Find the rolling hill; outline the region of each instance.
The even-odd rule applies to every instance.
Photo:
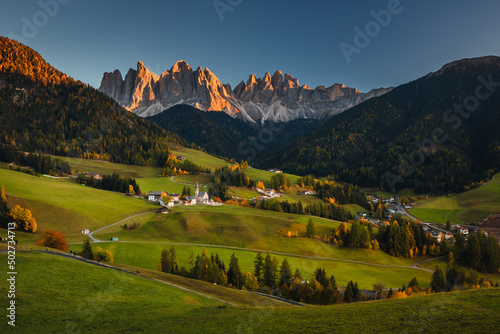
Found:
[[[427,332],[494,333],[500,325],[498,315],[500,305],[498,301],[500,289],[491,289],[454,292],[364,303],[318,307],[282,307],[271,301],[256,299],[247,307],[231,306],[144,278],[51,255],[29,252],[19,254],[19,271],[30,275],[18,275],[19,282],[17,294],[17,329],[25,333],[76,331],[105,333],[128,332],[162,332],[166,330],[177,333],[209,332],[214,333],[250,332],[257,333],[303,333],[305,327],[316,333],[331,333],[332,329],[341,328],[343,333],[358,333],[403,332],[414,333]],[[232,295],[230,289],[220,288],[229,291],[226,296],[218,294],[225,300],[238,301],[242,299]],[[3,321],[0,327],[1,332],[7,332],[7,322]],[[7,285],[0,285],[0,292],[7,296]],[[0,258],[6,261],[7,254],[0,254]],[[192,289],[201,289],[193,285]]]

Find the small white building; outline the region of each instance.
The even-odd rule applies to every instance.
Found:
[[[184,202],[184,205],[189,206],[195,205],[197,202],[197,201],[196,197],[192,196],[193,197],[187,197]]]
[[[83,234],[89,234],[89,229],[82,229],[81,232]]]
[[[161,198],[163,192],[159,191],[150,191],[148,194],[148,201],[157,202],[159,202]]]
[[[469,233],[469,232],[468,228],[460,226],[459,229],[460,233],[464,235],[468,235]]]
[[[180,197],[180,195],[176,193],[168,193],[168,195],[171,199],[172,201],[177,202],[179,201]]]

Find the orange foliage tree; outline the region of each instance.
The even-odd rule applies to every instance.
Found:
[[[63,233],[56,231],[50,230],[46,230],[43,234],[41,238],[36,242],[36,245],[39,246],[48,247],[60,250],[66,252],[69,248],[69,247],[66,241],[65,236]]]

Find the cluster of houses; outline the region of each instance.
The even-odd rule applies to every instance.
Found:
[[[170,193],[163,191],[150,191],[148,194],[148,200],[152,202],[159,202],[161,206],[168,207],[172,207],[176,205],[183,205],[190,206],[194,205],[198,203],[205,204],[216,205],[217,203],[210,199],[208,193],[203,191],[199,191],[199,186],[197,181],[194,196],[189,196],[181,199],[179,194],[175,193]],[[168,203],[164,203],[162,197],[166,195],[169,195],[170,200]]]

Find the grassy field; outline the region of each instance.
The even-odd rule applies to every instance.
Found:
[[[17,270],[16,285],[16,333],[61,333],[68,329],[66,325],[73,324],[75,332],[100,332],[104,328],[118,332],[132,332],[142,329],[153,318],[173,317],[187,314],[204,307],[216,307],[224,304],[172,287],[153,281],[128,274],[116,272],[72,260],[39,253],[16,253]],[[12,331],[5,320],[0,323],[0,331],[5,334]],[[7,296],[7,284],[0,284],[1,296]],[[0,254],[0,258],[6,263],[7,259],[6,254]],[[5,271],[1,274],[5,283],[6,275]],[[112,327],[108,327],[112,318],[114,323]]]
[[[184,186],[191,188],[191,193],[194,194],[195,186],[187,186],[183,184],[177,183],[171,180],[171,177],[154,177],[150,178],[135,179],[140,187],[142,192],[146,194],[150,191],[166,191],[169,193],[177,193],[181,194]],[[208,191],[208,188],[200,186],[200,191]]]
[[[16,332],[29,333],[87,333],[130,333],[135,332],[156,333],[168,331],[174,333],[302,333],[306,332],[317,333],[379,333],[383,332],[432,333],[454,332],[467,333],[496,333],[500,325],[498,314],[500,310],[500,289],[465,291],[415,297],[403,299],[320,307],[274,307],[271,301],[255,301],[252,307],[229,307],[215,301],[159,283],[125,273],[121,273],[75,261],[38,253],[18,254],[18,272],[16,286]],[[13,331],[4,319],[0,325],[0,331],[5,334]],[[1,284],[0,291],[1,295],[7,296],[7,284]],[[6,254],[0,254],[1,259],[6,260]],[[1,276],[6,279],[5,271]]]
[[[250,167],[250,168],[244,170],[244,173],[253,180],[259,181],[263,181],[266,187],[270,187],[271,183],[270,183],[272,176],[276,175],[276,173],[261,170]],[[285,173],[287,177],[290,181],[291,185],[292,186],[296,184],[297,180],[300,176]]]
[[[154,210],[158,208],[144,200],[128,197],[123,194],[100,190],[83,186],[61,179],[57,180],[44,177],[37,177],[18,172],[0,169],[0,185],[4,185],[11,205],[16,204],[21,204],[30,209],[38,223],[39,234],[48,229],[52,229],[60,231],[71,237],[81,238],[80,230],[86,228],[91,230],[105,226],[137,213]]]
[[[212,171],[218,168],[220,168],[230,164],[230,163],[218,158],[212,156],[204,152],[192,149],[177,145],[172,143],[169,146],[173,154],[178,155],[185,156],[187,159],[199,164],[206,166],[212,169]]]
[[[358,212],[367,212],[369,211],[359,205],[355,204],[351,204],[349,205],[345,205],[345,208],[350,212],[352,216],[357,216]]]
[[[410,268],[383,267],[366,265],[329,260],[277,255],[280,264],[286,256],[294,272],[298,267],[305,278],[311,278],[315,270],[319,267],[324,268],[329,275],[334,275],[339,286],[344,287],[350,279],[357,281],[362,289],[372,289],[373,284],[381,282],[388,287],[399,288],[406,284],[415,276],[423,286],[429,286],[431,273],[416,269]],[[171,245],[156,243],[126,242],[107,242],[92,246],[99,246],[112,252],[116,263],[152,270],[156,269],[160,259],[161,252],[165,247],[170,249]],[[222,248],[215,246],[208,246],[204,248],[210,253],[218,254],[228,267],[230,256],[234,251],[238,258],[241,270],[245,272],[253,272],[253,262],[257,253],[253,251],[237,250]],[[189,259],[191,253],[200,255],[204,247],[184,245],[174,245],[176,251],[179,267],[190,268]],[[78,251],[81,249],[81,245],[71,245],[71,249]]]
[[[203,174],[194,174],[190,175],[187,175],[175,176],[174,179],[179,182],[190,183],[194,184],[197,182],[204,185],[208,185],[213,182],[212,177],[211,175]]]
[[[420,259],[405,259],[392,257],[382,251],[375,251],[363,249],[340,248],[323,242],[317,239],[305,238],[307,221],[311,218],[315,224],[316,235],[320,237],[331,233],[340,223],[336,221],[315,217],[289,214],[225,205],[219,207],[197,206],[192,207],[181,206],[173,208],[170,214],[165,215],[159,214],[144,215],[125,222],[130,225],[134,222],[141,223],[141,228],[137,230],[124,230],[117,225],[101,231],[94,236],[100,240],[109,240],[113,237],[118,237],[120,241],[184,243],[226,246],[267,251],[281,252],[291,254],[355,260],[364,262],[394,265],[409,266]],[[286,237],[289,232],[298,232],[299,237]]]
[[[500,212],[500,174],[496,178],[485,185],[470,191],[448,197],[444,196],[427,199],[417,202],[417,207],[410,210],[411,214],[420,219],[427,222],[432,222],[445,223],[448,219],[453,223],[467,223],[480,221],[492,214]]]
[[[80,173],[84,172],[88,172],[104,174],[111,174],[116,173],[123,176],[135,178],[149,178],[158,176],[161,172],[162,168],[156,167],[147,167],[114,163],[98,160],[94,160],[78,158],[63,157],[57,156],[57,158],[67,161],[73,170]]]

